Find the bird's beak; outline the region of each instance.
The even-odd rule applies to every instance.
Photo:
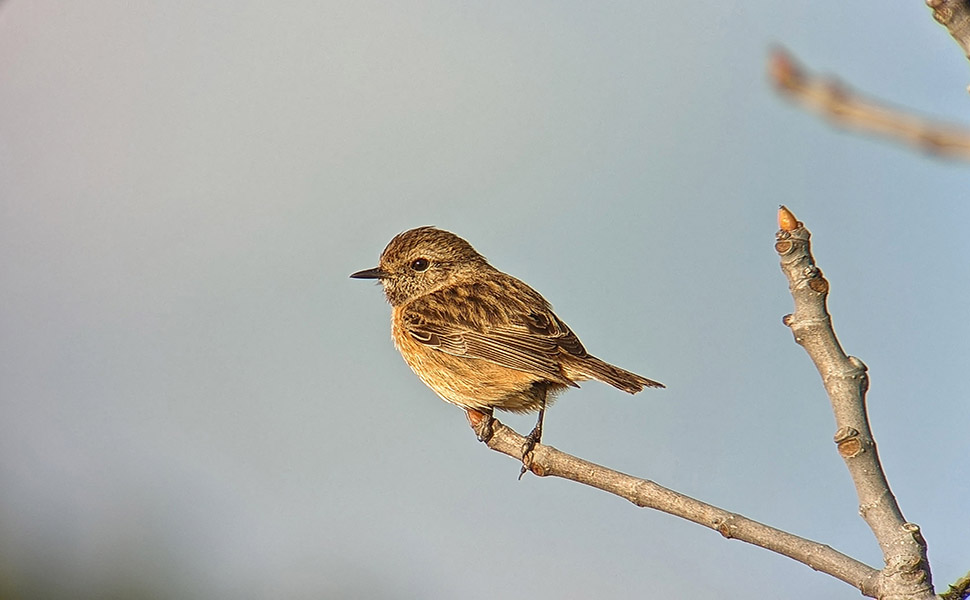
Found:
[[[350,278],[363,279],[380,279],[384,278],[388,275],[379,268],[373,268],[356,272],[350,275]]]

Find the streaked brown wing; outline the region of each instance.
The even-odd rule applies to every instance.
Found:
[[[415,340],[448,354],[485,360],[513,369],[533,373],[565,385],[576,386],[574,382],[565,377],[560,365],[563,353],[586,357],[586,352],[576,335],[545,306],[541,309],[528,309],[525,303],[506,301],[500,308],[484,306],[488,297],[477,296],[471,302],[464,296],[465,306],[476,318],[469,318],[469,314],[453,302],[442,304],[441,300],[456,300],[452,298],[431,298],[415,301],[404,310],[403,321],[408,332]],[[441,310],[445,306],[452,310]]]

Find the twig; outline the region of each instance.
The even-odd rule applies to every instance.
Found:
[[[859,589],[865,596],[876,597],[878,571],[823,544],[805,539],[700,501],[671,490],[651,481],[624,474],[562,452],[550,446],[536,445],[528,462],[529,469],[536,475],[561,477],[602,490],[626,499],[639,507],[652,508],[699,524],[714,530],[729,539],[737,539],[781,554],[843,581]],[[496,420],[492,420],[492,436],[487,443],[488,447],[519,460],[523,459],[522,449],[526,439]],[[480,415],[469,413],[469,421],[480,436]]]
[[[846,356],[836,337],[826,305],[829,285],[816,265],[810,249],[810,234],[788,209],[781,207],[779,214],[780,228],[775,247],[781,259],[781,267],[788,279],[795,307],[794,313],[785,317],[784,323],[790,327],[797,343],[805,349],[820,373],[835,416],[837,429],[834,440],[855,485],[860,505],[860,513],[869,526],[881,547],[886,568],[881,571],[878,585],[880,597],[935,598],[925,544],[918,526],[905,520],[892,493],[880,462],[866,411],[865,396],[868,389],[867,369],[860,359]]]
[[[966,600],[970,595],[970,572],[969,572],[950,585],[948,590],[939,596],[944,600]]]
[[[880,136],[904,143],[928,153],[947,158],[970,161],[970,130],[958,125],[933,122],[867,98],[833,79],[822,78],[806,72],[788,52],[776,48],[769,57],[769,78],[780,93],[803,106],[820,114],[838,126],[848,129]]]
[[[927,6],[933,10],[933,17],[937,22],[946,27],[951,36],[962,48],[966,57],[970,60],[970,4],[965,0],[926,0]]]

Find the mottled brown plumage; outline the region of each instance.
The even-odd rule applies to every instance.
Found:
[[[665,387],[661,384],[609,364],[589,354],[575,334],[556,316],[548,302],[527,284],[492,267],[468,242],[450,232],[423,226],[399,234],[384,248],[378,268],[354,273],[351,278],[379,278],[392,309],[392,336],[396,346],[412,370],[443,399],[458,406],[490,414],[492,409],[520,412],[540,411],[539,422],[532,435],[534,444],[541,434],[542,410],[557,393],[582,381],[596,379],[632,394],[646,387]]]

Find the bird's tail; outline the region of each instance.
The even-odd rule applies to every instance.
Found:
[[[586,356],[580,361],[569,365],[570,378],[578,380],[587,379],[595,379],[611,385],[630,394],[634,394],[640,391],[645,387],[661,388],[665,387],[662,383],[649,379],[607,363],[593,356]]]

